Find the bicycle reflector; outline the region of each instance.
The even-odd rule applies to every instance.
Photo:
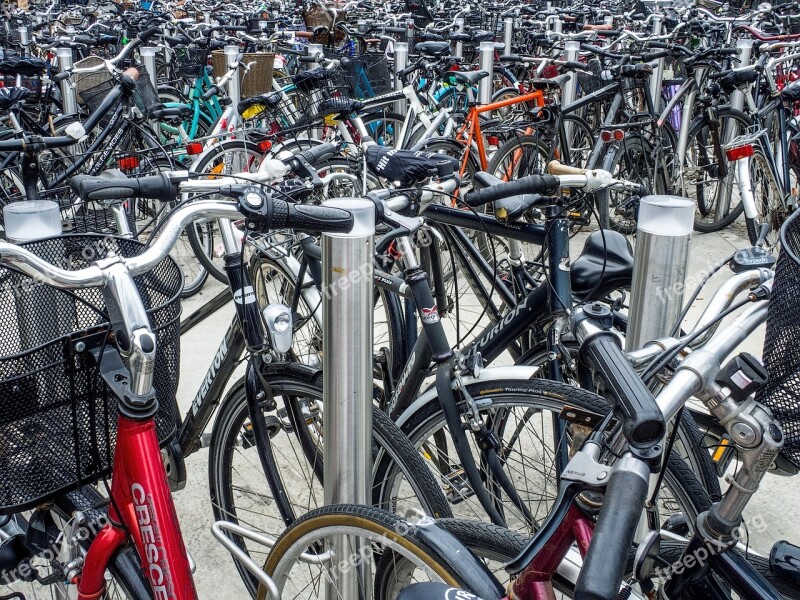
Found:
[[[121,170],[133,170],[139,166],[139,161],[138,157],[131,155],[126,156],[118,158],[118,168]]]
[[[602,142],[607,143],[614,141],[618,142],[623,140],[625,136],[624,130],[619,129],[613,130],[606,130],[602,131],[600,135]]]
[[[203,147],[202,143],[198,142],[191,142],[186,145],[186,153],[189,155],[195,155],[199,154],[203,151]]]
[[[265,153],[272,149],[272,142],[268,140],[263,140],[258,143],[258,148],[260,152]]]
[[[732,162],[745,158],[751,157],[754,153],[754,148],[752,144],[743,145],[731,148],[726,151],[726,156],[728,160]]]

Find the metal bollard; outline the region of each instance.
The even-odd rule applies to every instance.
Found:
[[[569,81],[564,85],[561,100],[562,106],[566,106],[575,101],[577,90],[577,76],[574,70],[569,70]],[[568,61],[577,61],[579,57],[580,45],[578,41],[571,40],[566,42],[565,47],[565,59]],[[571,138],[572,122],[565,122],[565,133],[569,141]]]
[[[354,217],[354,227],[349,234],[323,234],[321,240],[323,264],[323,362],[324,381],[323,432],[325,458],[323,470],[325,504],[353,503],[370,505],[372,482],[372,418],[373,304],[373,260],[374,256],[375,208],[373,203],[361,199],[343,198],[325,202],[325,206],[332,206],[350,211]],[[363,564],[337,573],[334,569],[331,578],[335,580],[326,582],[326,598],[372,598],[372,589],[359,589],[360,583],[366,588],[371,587],[371,577],[361,577],[359,568],[371,569],[371,565]],[[338,557],[350,556],[354,550],[341,538],[334,538],[334,551]]]
[[[78,113],[76,93],[74,88],[69,78],[60,81],[60,86],[62,101],[62,111],[64,115],[72,115]],[[71,48],[59,48],[55,50],[59,66],[59,72],[63,72],[73,67],[73,56]]]
[[[478,82],[479,89],[478,98],[480,104],[485,105],[491,103],[492,89],[492,74],[494,62],[495,43],[491,41],[481,41],[479,48],[479,69],[488,72],[490,75]],[[490,113],[485,113],[488,119]]]
[[[614,21],[614,17],[612,15],[608,15],[604,17],[604,24],[608,26],[613,26]]]
[[[645,343],[668,335],[683,307],[683,296],[688,260],[689,244],[694,222],[694,203],[689,199],[672,196],[654,196],[643,197],[640,203],[628,328],[626,340],[626,350],[632,350],[642,347]]]
[[[653,72],[650,77],[650,93],[656,111],[660,110],[661,89],[663,80],[664,64],[665,59],[663,57],[655,61]],[[655,36],[662,34],[663,24],[663,16],[655,14],[651,16],[653,20],[652,34]]]
[[[407,43],[409,48],[409,52],[413,52],[414,44],[414,22],[412,18],[407,21],[407,32],[406,30]]]
[[[407,43],[403,42],[396,42],[394,45],[394,71],[395,75],[394,82],[394,86],[396,91],[402,90],[404,86],[397,74],[408,66],[408,62],[409,48]],[[398,114],[405,115],[406,113],[406,103],[403,99],[395,103],[395,109]]]
[[[142,47],[139,49],[142,62],[148,74],[154,89],[158,89],[157,81],[157,77],[156,54],[159,48],[153,47]]]
[[[455,51],[455,58],[460,59],[463,57],[463,44],[461,41],[457,41]],[[457,33],[463,33],[465,23],[464,18],[456,18],[455,23],[457,27]]]
[[[514,25],[514,17],[504,17],[504,41],[505,49],[504,47],[505,54],[511,54],[512,52],[513,29]]]
[[[228,95],[234,107],[238,106],[241,99],[241,91],[240,87],[241,75],[237,73],[237,76],[231,79],[228,89]],[[239,47],[236,45],[226,45],[224,48],[224,53],[226,57],[227,66],[229,70],[233,68],[238,64],[239,58]]]
[[[321,44],[308,44],[308,56],[316,56],[324,54],[324,46]],[[317,62],[309,63],[308,69],[320,68],[318,67],[322,66]]]
[[[23,47],[22,50],[24,56],[27,56],[29,52],[30,36],[29,30],[27,26],[23,26],[18,28],[19,37],[21,46]]]
[[[750,65],[752,60],[752,54],[754,39],[738,39],[736,43],[736,47],[739,52],[738,57],[740,62],[736,64],[737,68],[745,67]],[[731,108],[741,111],[744,105],[744,95],[741,90],[737,89],[730,94],[730,104]],[[730,141],[732,138],[726,138],[726,141]]]

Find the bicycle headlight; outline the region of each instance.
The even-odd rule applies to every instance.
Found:
[[[291,349],[293,328],[293,321],[290,308],[284,304],[280,303],[273,303],[264,308],[262,313],[268,329],[272,344],[273,349],[280,353],[284,353]]]

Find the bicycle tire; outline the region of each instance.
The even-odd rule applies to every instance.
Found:
[[[260,454],[259,459],[266,460],[276,480],[266,482],[268,486],[275,485],[275,489],[287,490],[292,484],[283,473],[290,475],[306,469],[305,474],[315,479],[307,483],[320,485],[309,492],[308,502],[322,503],[322,497],[314,498],[314,490],[321,493],[322,465],[322,451],[309,431],[310,425],[297,398],[301,393],[322,398],[322,376],[321,372],[294,364],[268,366],[265,374],[274,394],[284,396],[285,421],[294,431],[287,431],[286,439],[292,436],[299,442],[300,451],[294,453],[295,459],[305,464],[280,466],[276,453],[290,453],[286,443],[270,442],[268,448],[254,448]],[[374,504],[394,508],[406,500],[389,497],[391,490],[382,486],[383,477],[403,473],[413,481],[413,493],[420,502],[425,513],[437,516],[450,516],[449,506],[436,482],[414,448],[385,414],[376,409],[373,413],[373,429],[375,437],[374,456],[375,460],[373,498]],[[243,507],[236,505],[233,473],[237,445],[249,415],[243,380],[238,380],[227,394],[220,407],[212,434],[209,462],[209,479],[214,519],[238,522]],[[236,566],[248,590],[253,593],[257,587],[257,581],[237,561]],[[300,515],[287,513],[275,517],[281,529]],[[231,534],[231,538],[246,552],[249,547],[242,538]],[[246,522],[253,527],[255,518],[248,509]],[[243,464],[261,469],[257,462],[243,460]],[[296,506],[305,511],[314,504],[304,504]],[[321,429],[321,419],[313,424]],[[244,488],[238,488],[238,494],[244,495]],[[276,507],[279,514],[287,508]],[[273,419],[269,427],[275,428]]]
[[[373,552],[365,557],[359,567],[367,566],[376,551],[376,545],[381,544],[379,561],[391,560],[396,556],[401,556],[407,560],[415,559],[432,579],[444,582],[455,587],[468,587],[488,598],[500,597],[502,589],[476,558],[469,555],[452,556],[439,544],[430,544],[418,529],[429,524],[411,525],[393,514],[376,508],[353,505],[325,506],[310,512],[293,523],[276,542],[264,566],[265,573],[275,578],[280,590],[285,594],[284,586],[298,584],[289,577],[290,562],[307,549],[325,547],[319,542],[333,536],[352,535],[363,540],[369,540]],[[385,596],[385,580],[376,582],[374,600],[394,600],[395,596]],[[266,599],[266,589],[259,588],[257,599],[262,600]]]
[[[396,147],[396,136],[401,132],[405,122],[405,118],[403,115],[387,110],[372,109],[360,118],[372,138],[380,145],[390,147]]]
[[[606,415],[611,408],[605,399],[590,392],[570,385],[542,379],[512,380],[488,379],[466,385],[467,392],[476,401],[479,411],[487,418],[489,428],[494,430],[501,442],[501,451],[506,460],[506,469],[536,523],[550,511],[549,501],[554,499],[557,482],[551,480],[555,465],[542,463],[541,472],[536,461],[541,456],[548,459],[556,444],[555,430],[551,431],[553,418],[569,406],[581,414]],[[450,447],[445,418],[437,398],[430,395],[426,401],[401,417],[398,422],[415,447],[423,453],[431,469],[445,487],[458,518],[486,519],[485,511],[458,477],[460,465]],[[683,469],[672,461],[668,462],[665,484],[672,497],[664,497],[655,509],[670,511],[674,505],[668,503],[674,500],[680,508],[702,505],[703,498],[697,499],[697,490],[681,484],[681,474],[693,472],[680,456]],[[496,495],[496,501],[505,509],[507,528],[523,531],[533,531],[536,525],[523,517],[504,495]],[[591,430],[587,427],[567,423],[570,447],[573,451]],[[541,435],[533,431],[535,414],[541,414]],[[509,438],[519,447],[511,446],[504,436],[510,429],[513,435]],[[388,486],[397,486],[400,482],[388,482]],[[709,496],[699,483],[703,496]],[[474,440],[469,438],[475,455]],[[481,471],[488,479],[489,473]]]
[[[737,219],[743,212],[743,206],[740,199],[736,206],[728,209],[727,214],[718,219],[716,212],[709,223],[704,221],[714,208],[711,198],[720,194],[732,197],[735,177],[735,169],[732,164],[727,165],[729,175],[723,185],[714,175],[714,166],[716,159],[713,148],[706,148],[705,144],[710,141],[707,118],[703,115],[695,119],[689,126],[689,145],[681,172],[683,184],[682,195],[693,200],[696,206],[694,230],[705,233],[720,231]],[[724,138],[728,122],[735,123],[741,133],[753,122],[745,113],[731,108],[719,108],[717,112],[720,135],[720,145],[725,142]],[[726,186],[724,190],[708,191],[715,183]],[[694,162],[691,166],[687,164],[694,153]],[[704,175],[708,175],[707,181]]]
[[[770,228],[766,241],[767,247],[774,247],[779,241],[779,235],[780,229],[788,214],[783,203],[779,185],[766,157],[761,150],[756,149],[750,160],[752,191],[758,213],[755,218],[745,217],[748,238],[751,244],[755,244],[758,239],[760,227],[763,223],[767,223]]]

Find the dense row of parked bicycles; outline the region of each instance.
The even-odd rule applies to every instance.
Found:
[[[57,1],[6,10],[0,33],[0,197],[5,241],[0,242],[0,594],[2,598],[195,598],[192,563],[174,511],[187,478],[185,457],[206,451],[213,534],[229,551],[247,592],[256,598],[431,599],[800,599],[800,546],[776,538],[768,555],[749,548],[745,510],[765,477],[794,476],[800,467],[800,318],[800,225],[795,214],[800,166],[800,7],[663,0],[592,2],[454,2],[244,3],[211,2],[67,3]],[[354,223],[345,198],[374,204],[376,225],[373,274],[372,449],[368,504],[324,505],[324,283],[321,235],[348,233]],[[641,198],[657,193],[691,199],[696,232],[738,231],[743,247],[710,269],[663,337],[632,348],[626,342],[638,218]],[[237,309],[185,415],[177,407],[181,338],[231,301]],[[63,234],[48,237],[18,234],[15,211],[56,211]],[[181,317],[181,301],[203,290],[211,292],[196,312]],[[739,352],[767,323],[763,357]],[[695,323],[685,319],[700,294],[706,301]],[[707,282],[724,270],[729,273],[714,290]]]

